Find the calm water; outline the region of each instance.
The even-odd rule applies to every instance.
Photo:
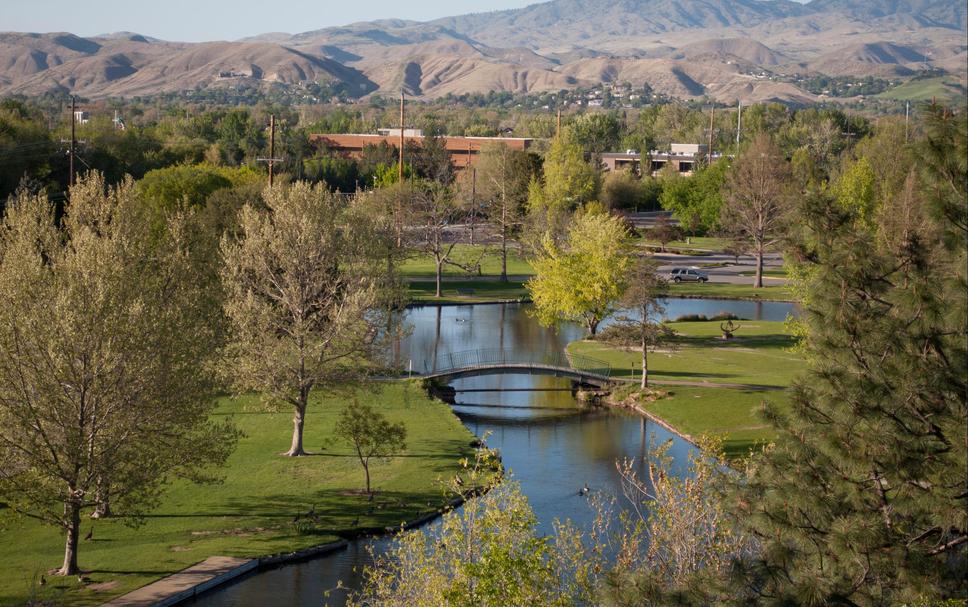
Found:
[[[569,519],[581,525],[590,523],[593,515],[587,499],[577,493],[586,482],[592,490],[617,495],[620,491],[614,462],[625,457],[640,457],[653,436],[660,442],[673,439],[671,454],[679,465],[685,464],[691,445],[638,417],[615,411],[581,411],[571,395],[569,380],[544,376],[504,375],[461,379],[452,383],[457,392],[455,411],[470,430],[480,437],[489,432],[488,445],[500,450],[505,465],[520,483],[538,517],[541,533],[550,533],[553,519]],[[538,354],[563,350],[567,343],[583,337],[580,327],[567,325],[557,332],[540,327],[528,314],[526,304],[419,307],[408,311],[407,320],[414,330],[395,352],[404,366],[411,360],[415,372],[431,371],[443,354],[473,349],[498,348]],[[386,539],[354,541],[347,550],[329,556],[256,574],[195,600],[195,604],[213,607],[252,607],[268,605],[315,606],[344,604],[345,595],[335,589],[341,580],[346,587],[357,588],[361,582],[358,570],[369,562],[368,547],[383,548],[390,542]],[[725,311],[751,320],[782,320],[797,312],[792,304],[675,299],[667,302],[667,318],[688,314],[712,315]]]

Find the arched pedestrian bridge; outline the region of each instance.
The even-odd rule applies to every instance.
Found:
[[[562,352],[550,352],[540,355],[513,350],[491,349],[480,349],[440,354],[434,364],[434,370],[423,374],[423,378],[440,380],[447,382],[454,379],[487,375],[509,374],[547,375],[572,379],[579,384],[602,388],[610,384],[611,367],[607,362],[587,357],[567,354]]]

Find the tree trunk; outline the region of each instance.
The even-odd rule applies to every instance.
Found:
[[[71,575],[76,575],[79,571],[77,558],[78,542],[80,531],[80,507],[76,500],[72,497],[69,502],[65,505],[65,515],[68,520],[67,534],[63,567],[58,571],[58,575],[66,576]],[[73,495],[74,491],[70,489],[70,493]]]
[[[436,286],[435,297],[438,298],[442,297],[442,260],[438,257],[436,260]]]
[[[371,483],[369,471],[367,462],[363,460],[363,465],[365,473],[366,485],[366,491],[368,496],[372,499]]]
[[[502,222],[501,226],[502,238],[502,264],[500,281],[505,283],[508,282],[507,267],[507,205],[505,200],[505,203],[502,207]]]
[[[763,284],[762,276],[763,272],[763,264],[764,248],[762,243],[756,243],[756,269],[754,283],[754,288],[762,288]]]
[[[294,426],[291,447],[289,451],[285,453],[286,456],[295,457],[307,455],[303,448],[303,433],[305,414],[307,406],[307,398],[301,397],[302,402],[297,406],[294,407],[295,411],[293,421]]]
[[[648,387],[648,370],[647,347],[647,341],[645,336],[643,333],[641,343],[641,355],[642,375],[640,388],[644,390]]]
[[[587,319],[586,324],[591,336],[595,336],[597,333],[597,331],[600,321],[596,319]]]

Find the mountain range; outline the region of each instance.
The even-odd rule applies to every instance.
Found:
[[[684,99],[708,96],[725,102],[774,100],[805,104],[817,98],[797,85],[799,76],[872,76],[899,80],[933,68],[946,71],[962,82],[968,78],[968,8],[963,0],[813,0],[806,4],[785,0],[553,0],[520,9],[458,16],[433,21],[379,20],[294,34],[272,33],[233,42],[184,43],[165,41],[127,32],[85,38],[68,33],[0,33],[0,94],[77,94],[92,98],[144,95],[244,85],[302,87],[310,83],[336,83],[352,97],[396,93],[402,88],[414,96],[432,99],[449,94],[500,92],[533,93],[612,83],[648,84],[657,92]]]

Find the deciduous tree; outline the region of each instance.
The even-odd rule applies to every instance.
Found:
[[[535,314],[542,324],[551,326],[563,321],[581,322],[591,334],[595,335],[601,322],[612,314],[628,283],[632,260],[629,244],[629,236],[622,218],[601,213],[578,213],[562,246],[556,245],[549,236],[544,239],[543,249],[533,263],[537,275],[525,284],[535,303]]]
[[[300,183],[266,190],[263,196],[266,211],[249,206],[243,208],[238,238],[224,237],[221,248],[224,261],[222,277],[227,292],[225,310],[234,331],[224,371],[237,389],[261,391],[266,403],[286,403],[294,408],[293,431],[288,457],[304,455],[303,428],[311,391],[361,377],[375,355],[375,345],[383,323],[379,286],[387,268],[382,247],[373,243],[390,236],[375,228],[365,215],[323,186]]]
[[[0,233],[0,415],[0,498],[24,515],[61,528],[67,536],[61,575],[77,574],[80,518],[84,510],[108,503],[135,522],[138,514],[156,503],[166,481],[177,475],[203,480],[207,466],[225,462],[237,436],[230,425],[209,422],[214,390],[211,376],[206,370],[219,343],[212,319],[218,316],[218,303],[199,276],[188,247],[184,219],[174,216],[163,233],[156,233],[130,180],[106,192],[102,176],[92,173],[72,188],[66,217],[58,224],[46,198],[20,195],[8,208]]]
[[[763,260],[766,250],[780,241],[785,232],[791,201],[789,165],[767,135],[759,134],[748,149],[740,155],[726,180],[724,203],[722,210],[722,224],[725,230],[750,242],[756,261],[754,287],[762,288]]]
[[[365,486],[367,494],[372,498],[370,468],[371,459],[388,458],[406,448],[406,428],[403,422],[392,423],[381,413],[368,405],[355,402],[345,408],[338,419],[334,429],[336,434],[351,444],[365,472]]]

